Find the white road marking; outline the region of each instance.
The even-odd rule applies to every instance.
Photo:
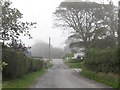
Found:
[[[76,70],[74,71],[81,72],[81,69],[74,69]]]

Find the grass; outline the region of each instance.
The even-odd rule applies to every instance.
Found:
[[[68,67],[73,68],[82,68],[83,67],[83,63],[85,62],[81,62],[78,60],[79,61],[71,60],[65,60],[64,62]]]
[[[86,69],[82,69],[82,71],[80,73],[81,75],[86,77],[97,81],[105,84],[110,86],[114,88],[118,88],[118,75],[117,75],[110,73],[105,74],[107,73],[96,73],[92,71]]]
[[[71,68],[83,68],[81,72],[80,73],[81,75],[86,77],[90,79],[92,79],[98,82],[105,84],[114,88],[118,88],[118,87],[120,84],[118,86],[118,78],[119,80],[118,75],[117,75],[110,73],[105,74],[107,73],[96,73],[87,69],[85,69],[84,64],[84,62],[77,61],[73,60],[65,60],[64,63]]]
[[[11,80],[3,82],[3,87],[2,85],[3,89],[3,90],[7,90],[4,88],[7,88],[9,90],[9,88],[29,88],[36,78],[43,74],[45,71],[44,67],[43,69],[39,70],[41,71],[33,72],[29,73],[22,76],[18,78]]]

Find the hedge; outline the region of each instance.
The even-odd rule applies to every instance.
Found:
[[[30,58],[26,57],[24,53],[15,51],[15,50],[10,49],[6,48],[8,49],[3,49],[2,54],[3,54],[2,57],[2,61],[6,62],[8,65],[4,68],[3,69],[2,75],[3,73],[2,77],[3,75],[3,80],[5,79],[9,79],[17,77],[29,72],[41,70],[39,69],[42,69],[43,65],[43,61],[37,60]]]
[[[81,69],[83,70],[79,73],[82,75],[88,78],[93,79],[97,81],[105,84],[113,87],[113,88],[118,88],[119,85],[118,80],[119,82],[118,78],[119,80],[119,76],[111,73],[106,73],[108,74],[104,73],[100,73],[102,72],[97,73],[93,71],[86,69]],[[104,89],[103,88],[103,90],[104,90]],[[105,88],[105,90],[106,90],[106,89]],[[108,88],[108,90],[109,90],[109,89]],[[113,90],[113,89],[112,88],[112,90]],[[115,90],[116,90],[117,89],[115,89]]]
[[[112,49],[108,48],[110,49],[99,50],[101,49],[90,49],[86,51],[85,63],[85,67],[86,67],[91,70],[97,72],[101,72],[108,73],[108,72],[117,74],[118,72],[118,65],[119,67],[118,63],[119,65],[118,58],[118,49]]]

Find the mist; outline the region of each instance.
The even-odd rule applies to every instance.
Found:
[[[31,50],[32,56],[37,57],[42,57],[46,59],[50,58],[49,57],[49,44],[44,42],[36,42],[35,44],[31,46]],[[63,58],[64,54],[64,50],[63,49],[54,47],[51,45],[50,48],[50,53],[51,59],[59,58]]]

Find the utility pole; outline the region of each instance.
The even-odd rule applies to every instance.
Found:
[[[120,35],[119,37],[120,33],[120,0],[118,3],[118,43],[120,43]],[[119,47],[120,49],[120,46]]]
[[[51,40],[49,36],[49,61],[51,59],[50,54],[50,46]]]

